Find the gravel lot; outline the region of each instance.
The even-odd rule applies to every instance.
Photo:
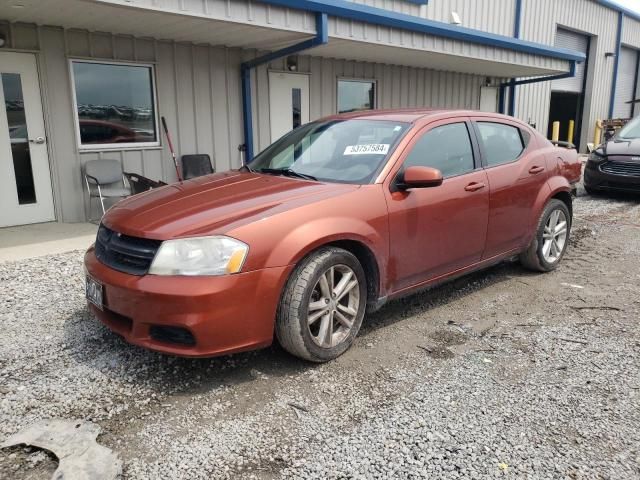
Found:
[[[428,292],[393,303],[368,319],[353,349],[335,362],[318,366],[298,361],[276,348],[218,359],[188,360],[159,355],[125,344],[88,315],[83,296],[82,251],[0,265],[0,440],[41,418],[87,418],[104,428],[99,441],[117,452],[125,462],[125,478],[258,478],[514,478],[623,479],[640,478],[640,200],[631,198],[606,199],[583,196],[575,201],[576,216],[570,248],[559,270],[539,276],[507,263]],[[25,479],[49,478],[57,464],[48,454],[25,448],[0,450],[0,478]]]

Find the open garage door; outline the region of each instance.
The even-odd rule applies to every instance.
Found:
[[[580,145],[582,121],[582,116],[584,104],[586,79],[590,41],[590,37],[566,29],[558,28],[555,41],[555,46],[581,52],[587,56],[587,60],[576,65],[576,75],[572,77],[553,81],[551,87],[551,96],[548,137],[551,137],[552,124],[556,121],[560,121],[560,140],[568,140],[570,119],[575,122],[573,142]]]

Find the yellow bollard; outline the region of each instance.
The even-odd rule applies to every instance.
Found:
[[[569,123],[568,137],[567,139],[568,143],[569,143],[573,144],[574,136],[575,122],[574,120],[570,120]]]
[[[601,144],[602,128],[602,121],[597,119],[596,123],[594,135],[594,148],[600,145]]]
[[[555,121],[552,125],[552,141],[556,141],[555,142],[559,141],[560,123],[559,121]]]

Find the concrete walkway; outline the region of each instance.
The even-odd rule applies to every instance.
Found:
[[[24,226],[0,228],[0,263],[19,260],[87,248],[94,242],[97,229],[97,225],[90,223],[63,223],[51,222]]]

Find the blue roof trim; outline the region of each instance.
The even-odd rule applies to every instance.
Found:
[[[333,16],[394,28],[479,44],[531,54],[545,56],[565,60],[583,62],[587,57],[582,53],[518,39],[435,21],[351,2],[344,0],[260,0],[264,3],[295,9],[323,13]]]
[[[403,0],[409,3],[411,3],[419,5],[427,5],[429,1],[430,0]]]
[[[635,20],[640,21],[640,14],[614,2],[609,0],[595,0],[597,3],[614,10],[623,13],[624,15],[634,19]]]

